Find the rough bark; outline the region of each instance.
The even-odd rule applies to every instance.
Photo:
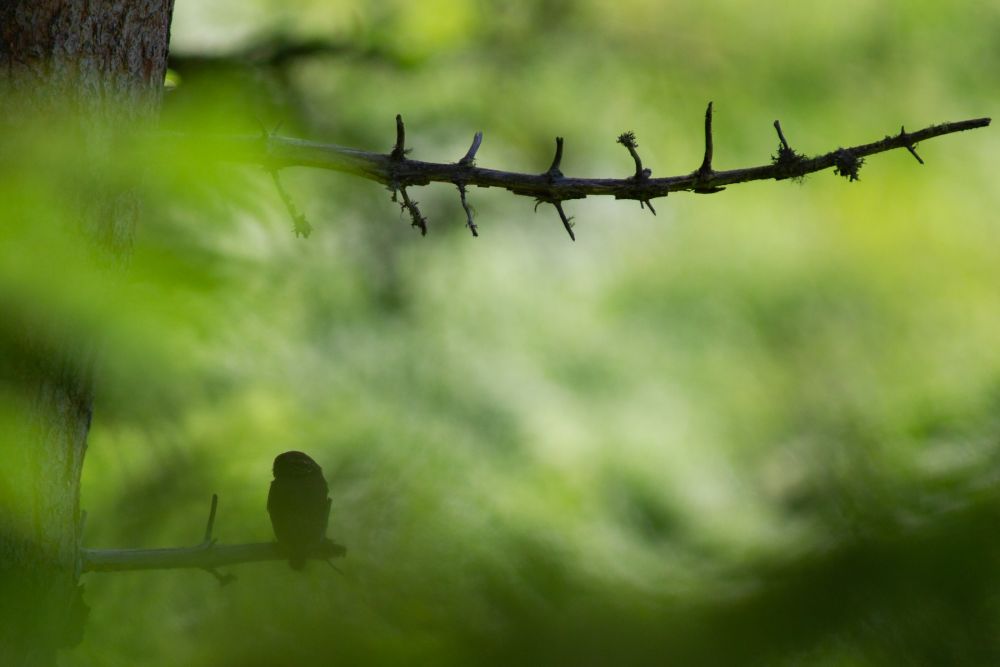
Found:
[[[15,425],[4,439],[4,464],[0,466],[0,492],[5,501],[0,513],[0,665],[54,665],[57,648],[79,642],[86,614],[78,583],[79,484],[93,408],[92,369],[98,343],[70,326],[56,324],[43,305],[29,314],[3,285],[3,354],[7,357],[0,366],[5,393],[16,395]],[[166,66],[172,0],[10,0],[0,4],[0,143],[37,128],[39,122],[70,151],[81,151],[87,163],[102,164],[116,135],[128,127],[155,119]],[[133,190],[90,186],[101,178],[81,175],[79,185],[69,197],[77,218],[69,231],[110,280],[128,260],[138,209],[138,194]],[[6,208],[0,202],[0,214],[8,224],[47,224],[31,212]],[[29,157],[0,149],[0,168],[15,173]]]

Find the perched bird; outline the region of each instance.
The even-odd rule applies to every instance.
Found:
[[[323,542],[325,538],[331,501],[328,497],[328,486],[323,476],[321,467],[309,456],[299,451],[288,451],[277,456],[273,464],[274,479],[271,483],[267,503],[267,508],[277,542],[288,553],[290,566],[297,570],[303,568],[310,549]]]

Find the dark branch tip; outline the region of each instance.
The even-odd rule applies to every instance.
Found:
[[[421,213],[418,207],[418,202],[411,200],[404,186],[398,189],[402,197],[401,210],[407,211],[411,218],[411,226],[418,228],[422,236],[426,236],[427,232],[427,220]]]
[[[474,163],[476,154],[480,148],[483,138],[483,131],[477,131],[474,136],[471,146],[465,155],[460,159],[458,164],[462,166],[472,166]]]
[[[562,207],[561,201],[557,200],[552,202],[558,213],[565,229],[572,241],[576,240],[575,234],[573,230],[574,225],[572,221],[573,217],[567,217]]]
[[[713,103],[710,101],[707,106],[705,114],[704,132],[705,136],[705,147],[703,161],[698,171],[699,180],[709,179],[713,171],[712,167],[713,153],[712,120]]]
[[[787,150],[791,150],[781,128],[780,121],[776,119],[773,123],[775,129],[780,140],[781,146]]]
[[[538,206],[544,203],[552,204],[556,210],[566,231],[572,240],[576,240],[575,234],[572,229],[574,225],[572,222],[573,218],[566,215],[562,205],[562,200],[555,198],[537,197],[533,211],[537,212]]]
[[[210,511],[206,526],[203,540],[203,544],[209,545],[214,542],[212,537],[218,505],[218,494],[213,493],[210,507]]]
[[[915,144],[907,140],[909,136],[905,130],[905,126],[901,126],[899,137],[903,141],[906,148],[911,155],[922,165],[925,163],[916,151]]]
[[[563,153],[564,141],[563,137],[557,136],[555,139],[556,145],[554,157],[550,167],[545,174],[551,180],[562,178],[563,175],[560,169]]]
[[[467,220],[467,224],[466,225],[474,237],[479,237],[478,228],[474,221],[474,213],[473,208],[467,203],[466,186],[464,182],[457,182],[456,185],[460,194],[460,198]]]
[[[405,159],[405,155],[411,151],[405,148],[405,126],[401,114],[397,114],[395,119],[396,121],[396,142],[390,156],[393,160],[401,160]]]

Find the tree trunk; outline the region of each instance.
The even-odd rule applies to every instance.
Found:
[[[74,327],[57,324],[46,303],[25,305],[10,285],[0,284],[0,341],[2,395],[15,396],[0,438],[4,453],[0,466],[0,665],[55,665],[57,648],[76,644],[82,635],[86,611],[78,581],[79,483],[93,407],[92,368],[98,342]],[[108,157],[112,141],[122,129],[155,121],[165,72],[173,0],[6,0],[0,4],[0,173],[16,174],[30,158],[11,150],[11,138],[42,124],[82,164],[100,164]],[[81,173],[68,203],[76,218],[69,231],[109,279],[128,261],[138,209],[138,193],[102,184],[99,176]],[[0,203],[0,224],[45,225],[44,213],[23,210]],[[57,280],[72,280],[72,276],[56,275]]]

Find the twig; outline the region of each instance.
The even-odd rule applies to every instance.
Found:
[[[478,230],[473,218],[473,212],[467,201],[467,193],[465,179],[455,180],[455,184],[458,189],[460,196],[460,200],[467,219],[467,226],[474,237],[478,237]],[[483,135],[482,131],[477,131],[470,147],[466,153],[457,164],[462,167],[471,167],[474,165],[475,157],[481,145],[483,139]]]
[[[550,182],[564,177],[561,171],[561,162],[563,154],[564,138],[557,136],[555,140],[556,142],[556,147],[553,161],[550,167],[543,175],[547,176]]]
[[[464,183],[458,183],[457,185],[460,195],[460,200],[467,218],[467,226],[474,237],[479,237],[478,228],[473,219],[473,212],[467,202],[466,191],[466,187]]]
[[[540,198],[536,201],[535,210],[537,211],[538,206],[542,203],[549,203],[553,205],[556,210],[565,229],[572,241],[576,240],[575,234],[573,231],[572,217],[568,217],[565,213],[560,200],[549,200]]]
[[[915,149],[915,145],[909,141],[910,137],[905,130],[905,126],[901,126],[900,135],[901,140],[905,142],[905,147],[913,156],[917,160],[919,164],[923,165],[924,161],[922,159],[917,153]]]
[[[700,184],[692,190],[700,194],[711,194],[719,192],[725,189],[724,187],[705,185],[704,183],[711,180],[713,172],[712,164],[714,148],[713,143],[712,129],[713,103],[710,101],[707,106],[704,125],[705,143],[705,149],[702,164],[696,172]]]
[[[402,195],[402,208],[408,212],[411,218],[413,227],[417,227],[425,237],[427,230],[427,222],[417,206],[418,203],[410,199],[406,190],[406,184],[401,184],[394,176],[389,183],[392,191],[392,201],[397,203],[397,191]],[[396,114],[396,139],[393,150],[388,156],[393,165],[404,164],[410,162],[405,155],[410,152],[405,146],[405,127],[401,114]]]
[[[803,180],[804,175],[801,171],[801,167],[806,157],[801,155],[791,148],[782,130],[779,120],[775,120],[773,124],[779,139],[779,145],[777,154],[772,157],[772,163],[779,172],[775,177],[777,181],[791,177],[799,181]]]
[[[564,178],[561,168],[561,163],[563,155],[564,143],[564,137],[557,136],[555,139],[556,145],[555,152],[552,163],[547,171],[542,174],[549,184],[554,184]],[[572,241],[576,240],[572,227],[571,217],[567,217],[561,203],[561,199],[557,195],[553,194],[553,196],[540,196],[536,197],[535,212],[541,203],[549,203],[553,205],[556,210],[565,229]],[[554,188],[549,191],[555,193]]]
[[[470,166],[474,163],[475,157],[481,145],[483,138],[483,131],[476,131],[473,141],[465,156],[459,160],[458,164],[462,166]]]
[[[775,120],[773,124],[778,136],[781,145],[781,149],[787,152],[794,152],[790,147],[785,137],[780,124],[780,120]]]
[[[279,195],[286,208],[293,223],[293,231],[296,236],[309,237],[313,228],[306,218],[305,214],[298,212],[290,195],[285,189],[280,181],[277,169],[271,169],[269,172]]]
[[[710,101],[707,106],[704,125],[705,141],[705,148],[703,161],[698,171],[700,176],[704,178],[710,176],[712,169],[713,149],[712,120],[713,102]]]
[[[638,182],[647,182],[652,172],[650,168],[643,168],[640,156],[638,155],[637,148],[638,144],[635,135],[631,130],[618,136],[617,142],[625,146],[635,162],[635,174],[632,179]],[[649,207],[651,213],[656,214],[655,209],[649,199],[649,197],[637,197],[641,208]]]
[[[619,135],[617,142],[626,147],[634,161],[635,165],[635,171],[634,180],[639,181],[646,179],[651,175],[651,170],[643,168],[641,159],[637,152],[637,148],[638,144],[634,132],[629,131]]]
[[[488,169],[460,163],[435,163],[401,158],[398,153],[405,152],[401,117],[397,123],[397,142],[393,152],[388,155],[274,135],[267,136],[263,151],[259,137],[216,137],[216,150],[222,159],[269,164],[275,167],[299,166],[326,169],[354,174],[405,192],[405,187],[426,185],[432,182],[463,183],[468,186],[504,188],[517,195],[531,197],[548,203],[602,195],[645,202],[678,191],[702,191],[734,184],[769,179],[797,178],[836,166],[839,172],[851,179],[851,170],[841,171],[847,154],[859,163],[864,157],[899,148],[907,148],[931,138],[988,126],[992,119],[982,118],[933,125],[912,133],[902,133],[869,143],[832,151],[809,158],[798,155],[790,147],[776,121],[775,126],[781,142],[778,156],[769,164],[752,167],[702,173],[700,169],[688,174],[658,178],[639,178],[649,170],[643,169],[634,145],[629,149],[636,163],[636,174],[628,178],[572,178],[563,176],[560,170],[561,141],[557,139],[557,154],[549,170],[540,174],[519,173]],[[424,218],[408,206],[415,225]]]
[[[202,541],[202,545],[211,544],[213,541],[212,536],[218,503],[218,495],[213,493],[211,502],[210,511],[205,530],[204,536]]]
[[[298,212],[290,195],[283,186],[278,175],[279,167],[273,164],[268,160],[264,160],[264,167],[270,175],[277,191],[293,223],[293,231],[297,237],[301,236],[307,239],[313,229],[304,214]],[[260,119],[256,119],[261,129],[261,136],[266,150],[269,144],[269,139],[276,134],[281,125],[280,121],[274,129],[269,131]]]
[[[412,201],[409,197],[405,187],[398,188],[402,198],[402,208],[408,212],[411,218],[411,223],[413,227],[417,227],[420,231],[422,236],[427,234],[427,221],[421,213],[418,207],[418,202]],[[393,195],[393,201],[396,201],[395,192]]]
[[[390,158],[394,160],[404,160],[406,153],[410,152],[405,147],[405,127],[401,114],[396,114],[396,141],[393,149],[390,154]]]
[[[576,240],[575,234],[572,228],[573,226],[571,222],[572,218],[566,215],[563,209],[560,201],[554,201],[553,204],[558,213],[562,223],[565,229],[572,241]]]

